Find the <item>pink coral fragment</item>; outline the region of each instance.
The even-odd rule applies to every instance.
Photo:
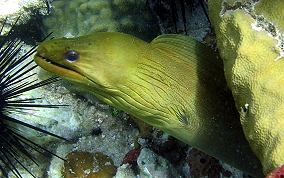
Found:
[[[134,150],[130,150],[125,156],[122,162],[122,164],[127,164],[125,163],[133,164],[137,164],[137,158],[139,157],[141,150],[142,149],[132,149]]]
[[[284,165],[282,165],[282,166],[276,169],[267,175],[266,178],[284,178]]]

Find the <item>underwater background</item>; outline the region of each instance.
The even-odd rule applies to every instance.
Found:
[[[192,177],[249,177],[249,176],[189,146],[161,131],[145,123],[122,111],[105,104],[97,98],[68,82],[62,80],[19,95],[17,99],[34,98],[43,98],[39,104],[52,105],[65,105],[58,108],[38,108],[24,112],[9,113],[10,117],[16,118],[64,138],[69,141],[61,140],[45,134],[22,127],[17,128],[28,138],[41,145],[61,157],[66,159],[66,162],[54,156],[46,157],[33,150],[32,154],[37,158],[38,165],[27,159],[21,160],[35,177],[65,178],[78,177]],[[9,37],[8,41],[19,37],[23,44],[19,56],[24,54],[52,31],[51,37],[57,38],[62,37],[74,37],[100,31],[115,31],[131,34],[149,42],[160,34],[175,33],[187,35],[200,41],[208,43],[215,47],[215,38],[202,6],[206,8],[206,3],[202,1],[174,1],[165,1],[113,0],[25,0],[11,1],[7,0],[0,3],[1,38],[7,35],[12,26],[16,23],[13,29],[16,33]],[[29,72],[37,74],[27,79],[31,81],[39,79],[44,80],[53,76],[38,67]],[[16,163],[16,168],[24,178],[34,177]],[[9,171],[9,177],[16,177],[13,173]]]

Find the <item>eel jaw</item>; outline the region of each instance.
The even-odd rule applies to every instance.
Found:
[[[77,83],[77,82],[81,83],[83,81],[87,80],[86,79],[83,75],[67,67],[57,63],[51,60],[46,58],[38,53],[36,53],[34,57],[34,61],[37,62],[35,63],[45,70],[54,74],[60,77]],[[80,80],[81,82],[79,82]]]

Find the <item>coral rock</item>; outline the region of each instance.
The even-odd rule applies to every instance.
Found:
[[[157,18],[145,2],[134,0],[129,1],[127,0],[92,0],[88,1],[84,0],[75,0],[69,1],[56,1],[51,4],[53,8],[50,15],[44,19],[44,30],[48,33],[52,31],[54,37],[71,37],[78,36],[100,31],[115,31],[127,33],[137,36],[146,40],[151,40],[157,36],[160,32]]]
[[[84,178],[100,178],[102,177],[107,178],[111,178],[115,175],[116,171],[116,165],[115,167],[111,158],[99,152],[95,153],[73,151],[67,155],[67,159],[65,163],[64,164],[65,169],[63,174],[65,178],[79,177]]]
[[[279,167],[284,164],[284,133],[283,135],[284,122],[283,118],[284,114],[284,75],[283,70],[284,66],[283,51],[283,25],[284,19],[283,13],[284,1],[280,0],[240,1],[213,0],[209,2],[209,9],[211,21],[215,29],[217,37],[217,44],[224,63],[225,76],[229,87],[232,91],[240,117],[244,133],[254,152],[260,160],[263,166],[263,172],[266,174]]]
[[[181,177],[178,173],[174,167],[171,163],[161,156],[159,156],[154,152],[151,150],[147,148],[143,148],[145,149],[142,149],[137,161],[139,168],[140,172],[140,176],[141,178],[150,177],[161,177],[170,178]]]

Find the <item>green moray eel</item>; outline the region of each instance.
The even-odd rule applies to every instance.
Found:
[[[62,38],[45,41],[40,45],[34,58],[35,62],[44,69],[58,76],[68,80],[92,93],[108,104],[123,110],[179,139],[184,142],[205,152],[241,170],[257,177],[263,177],[262,169],[259,161],[251,150],[244,136],[239,119],[238,113],[235,109],[234,102],[225,82],[221,59],[216,52],[197,41],[183,35],[161,35],[149,43],[127,34],[112,32],[98,32],[75,38]]]

